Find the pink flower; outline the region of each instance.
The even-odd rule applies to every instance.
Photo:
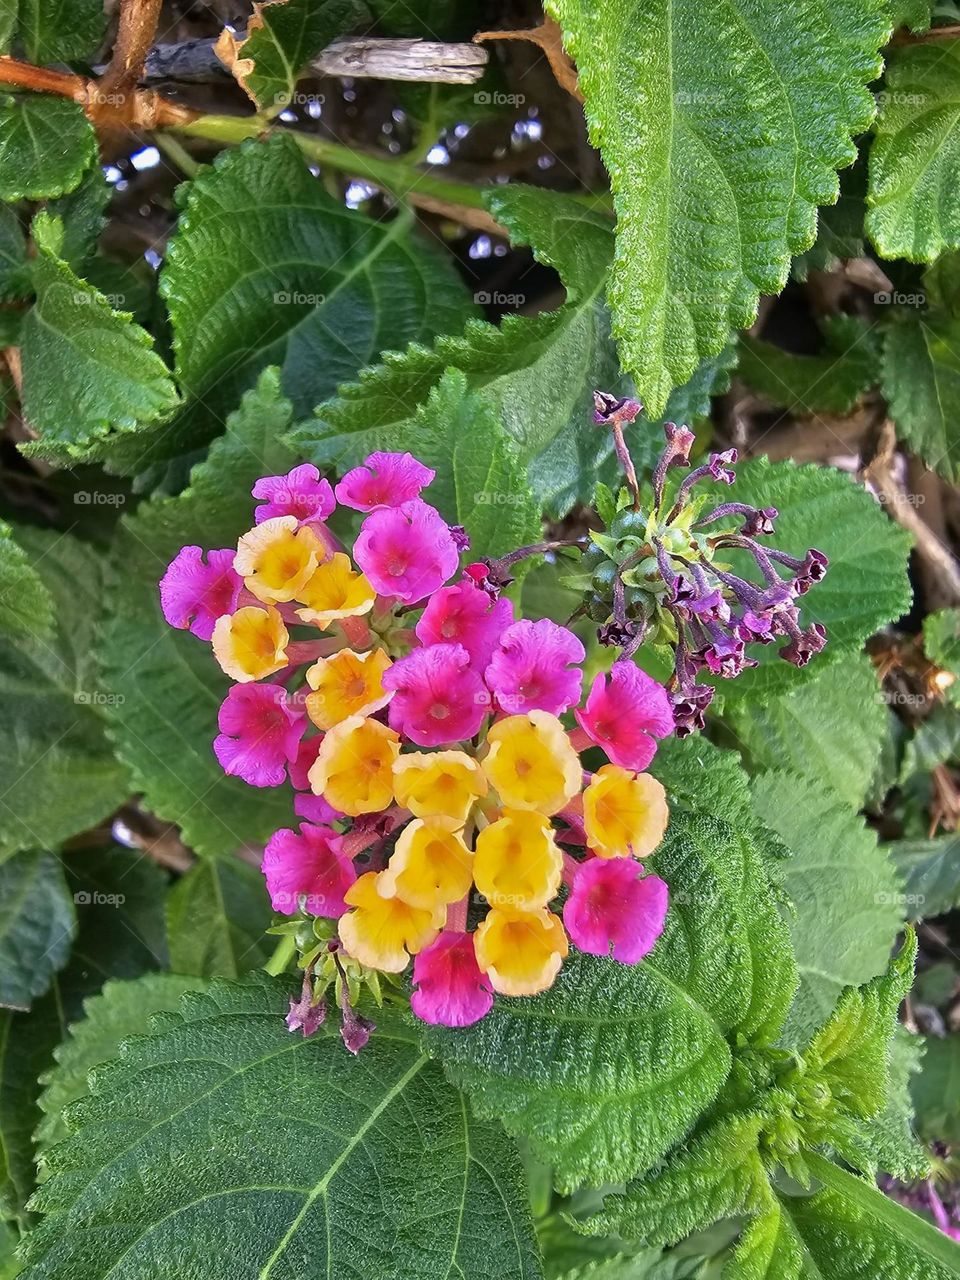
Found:
[[[294,811],[297,816],[321,825],[330,825],[344,816],[335,809],[321,796],[315,796],[312,792],[308,774],[317,757],[323,738],[323,734],[316,734],[309,738],[301,739],[295,759],[289,763],[289,775],[292,786],[299,792],[305,793],[296,795],[294,799]]]
[[[207,553],[207,563],[203,559],[203,550],[197,546],[184,546],[169,565],[159,585],[162,610],[168,624],[179,629],[187,629],[204,641],[211,640],[216,620],[221,616],[235,612],[243,585],[242,580],[233,568],[235,550],[213,550]]]
[[[232,686],[219,711],[218,724],[221,732],[213,744],[216,757],[227,774],[241,778],[250,785],[260,787],[278,786],[285,781],[287,764],[295,759],[307,722],[305,713],[291,704],[288,693],[282,686],[270,683],[247,683]]]
[[[311,464],[303,464],[294,468],[287,475],[262,477],[255,483],[251,496],[264,501],[255,511],[255,521],[257,525],[271,518],[292,515],[302,523],[324,520],[334,511],[335,503],[333,491],[327,479],[321,479],[318,469]]]
[[[489,707],[489,696],[478,673],[471,667],[469,654],[463,646],[441,644],[417,649],[394,663],[382,676],[384,689],[396,691],[389,705],[389,720],[391,727],[421,746],[437,746],[467,739],[476,734]]]
[[[354,558],[375,590],[382,595],[393,597],[405,604],[417,603],[441,587],[456,571],[459,561],[459,552],[449,528],[434,508],[419,500],[413,500],[395,508],[378,508],[365,520],[354,547]]]
[[[442,588],[431,596],[415,629],[415,633],[422,644],[457,643],[466,648],[474,665],[481,671],[487,666],[502,632],[513,620],[513,604],[505,596],[495,601],[471,581],[464,580]]]
[[[394,508],[419,497],[421,491],[433,481],[436,473],[408,453],[376,452],[367,457],[360,466],[346,473],[336,487],[336,498],[341,504],[360,511],[371,512],[379,508]]]
[[[488,980],[479,968],[475,955],[472,935],[443,930],[433,943],[417,954],[414,960],[411,1008],[415,1015],[427,1023],[455,1027],[468,1026],[483,1018],[493,1006],[493,992]]]
[[[578,866],[571,890],[563,909],[563,921],[571,940],[582,951],[593,955],[610,956],[623,964],[635,964],[650,952],[663,929],[668,906],[668,885],[656,875],[643,875],[643,867],[630,857],[607,859],[596,857]]]
[[[342,851],[343,838],[331,830],[304,822],[299,827],[299,835],[290,829],[281,829],[272,836],[265,849],[261,867],[266,879],[273,909],[287,915],[296,914],[302,901],[309,914],[338,918],[348,909],[344,897],[357,878],[353,863]]]
[[[548,619],[534,621],[522,620],[514,623],[504,631],[485,673],[486,684],[496,696],[499,707],[511,714],[522,714],[539,709],[558,716],[580,700],[582,676],[577,665],[585,659],[584,646],[572,632]]]
[[[666,689],[629,660],[615,663],[608,676],[601,672],[596,676],[584,708],[575,712],[578,722],[593,742],[602,748],[613,763],[636,772],[645,770],[656,753],[656,738],[663,738],[674,731],[674,719]]]

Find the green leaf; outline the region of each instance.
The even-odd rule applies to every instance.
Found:
[[[30,287],[27,266],[27,251],[26,240],[16,211],[6,206],[0,206],[0,301],[9,301],[21,298],[30,293]]]
[[[857,1140],[861,1150],[853,1166],[866,1172],[881,1171],[892,1175],[907,1183],[917,1183],[930,1174],[929,1152],[919,1143],[914,1126],[914,1106],[911,1094],[912,1082],[921,1069],[922,1039],[897,1023],[890,1046],[889,1083],[886,1106],[877,1116],[862,1124]]]
[[[927,465],[953,482],[960,478],[955,454],[960,440],[957,423],[960,412],[960,357],[956,354],[960,340],[960,323],[942,310],[899,315],[887,328],[881,366],[881,385],[900,438],[911,451],[920,455]]]
[[[20,1271],[20,1264],[15,1256],[15,1252],[19,1238],[17,1233],[12,1226],[0,1221],[0,1280],[12,1280]]]
[[[922,721],[907,744],[901,768],[901,782],[905,782],[916,773],[925,774],[956,758],[960,750],[960,709],[953,706],[941,705],[935,707],[929,716]]]
[[[760,666],[744,672],[738,680],[717,682],[726,699],[757,698],[791,690],[803,681],[815,678],[825,664],[861,648],[864,640],[885,624],[902,616],[911,604],[911,589],[906,570],[911,537],[887,517],[875,500],[843,473],[828,466],[798,465],[791,462],[771,463],[762,457],[739,466],[734,487],[716,486],[713,497],[722,502],[733,500],[760,507],[775,506],[778,510],[776,546],[801,558],[811,546],[827,554],[830,564],[826,577],[800,601],[805,625],[820,623],[827,629],[828,646],[800,671],[777,656],[778,645],[750,647]],[[757,577],[753,561],[743,562],[741,552],[731,552],[731,560],[745,576]]]
[[[19,0],[19,14],[20,34],[30,60],[36,63],[64,62],[91,58],[102,40],[106,25],[106,15],[101,0]]]
[[[238,977],[264,964],[273,950],[274,940],[263,935],[273,919],[263,877],[258,869],[238,859],[218,859],[202,861],[180,879],[169,894],[167,905],[167,925],[171,967],[178,972],[209,977],[217,976]]]
[[[258,108],[272,115],[291,103],[298,79],[318,54],[340,34],[351,29],[365,13],[365,8],[354,0],[326,0],[325,4],[313,0],[269,0],[256,4],[246,29],[246,38],[238,42],[226,28],[217,45],[217,53]]]
[[[792,273],[796,280],[807,281],[810,271],[833,271],[840,263],[865,256],[864,232],[866,185],[866,164],[859,162],[840,174],[840,195],[836,205],[821,208],[818,218],[817,238],[812,247],[794,259]]]
[[[424,1033],[429,1048],[444,1059],[455,1082],[468,1090],[480,1115],[501,1118],[508,1131],[528,1138],[537,1157],[553,1165],[561,1186],[622,1180],[650,1168],[685,1135],[716,1094],[731,1065],[724,1033],[737,1031],[761,1042],[776,1037],[794,988],[794,970],[785,928],[777,918],[756,849],[718,819],[674,813],[666,840],[656,854],[655,870],[672,888],[665,932],[648,958],[632,968],[584,955],[571,955],[551,989],[535,999],[498,1000],[489,1016],[474,1026],[453,1032],[431,1027]]]
[[[47,212],[59,218],[63,225],[63,240],[58,254],[78,274],[83,275],[95,253],[98,240],[106,222],[105,213],[111,197],[111,188],[108,184],[102,166],[96,165],[87,171],[79,186],[68,195],[48,204]]]
[[[916,34],[929,30],[931,23],[931,0],[890,0],[890,5],[895,30],[901,27],[907,27]]]
[[[755,1211],[769,1196],[768,1178],[759,1152],[759,1138],[764,1118],[758,1114],[728,1116],[715,1123],[648,1176],[629,1183],[623,1193],[606,1197],[602,1210],[588,1219],[581,1227],[593,1234],[614,1232],[655,1245],[673,1244],[722,1218]]]
[[[874,140],[870,150],[867,232],[883,258],[903,257],[915,262],[932,261],[946,249],[960,247],[960,210],[956,198],[956,176],[960,150],[960,41],[937,41],[933,43],[907,43],[894,48],[889,55]]]
[[[812,1173],[824,1185],[812,1196],[782,1196],[783,1206],[802,1241],[807,1270],[796,1274],[827,1277],[831,1280],[952,1280],[960,1275],[960,1247],[926,1221],[886,1197],[871,1184],[843,1170],[824,1157],[811,1153],[808,1158]]]
[[[85,170],[97,160],[96,136],[81,107],[68,99],[28,93],[16,98],[0,94],[0,199],[11,202],[23,199],[33,200],[63,195],[77,187]]]
[[[755,810],[794,855],[778,865],[793,908],[788,919],[801,982],[788,1023],[788,1042],[799,1043],[832,1012],[843,988],[869,981],[886,968],[890,951],[902,922],[901,889],[884,850],[877,845],[875,835],[844,804],[824,797],[821,785],[784,773],[761,773],[752,783]]]
[[[923,622],[923,642],[925,655],[937,666],[953,675],[956,680],[944,690],[946,698],[955,705],[960,704],[960,608],[947,608],[926,615]]]
[[[129,792],[125,772],[114,757],[105,738],[101,711],[117,694],[96,677],[92,651],[104,591],[102,563],[93,550],[64,534],[21,528],[17,534],[29,561],[54,603],[56,624],[54,635],[40,633],[9,640],[0,649],[0,693],[11,730],[0,739],[0,770],[6,791],[0,804],[0,856],[17,848],[54,847],[65,839],[96,824],[124,801]]]
[[[36,1207],[46,1215],[26,1244],[30,1280],[94,1280],[103,1276],[222,1280],[313,1276],[319,1266],[331,1276],[393,1274],[415,1280],[455,1274],[467,1280],[532,1280],[540,1274],[518,1158],[497,1127],[471,1121],[462,1100],[402,1030],[381,1016],[382,1025],[358,1059],[348,1055],[333,1027],[306,1039],[288,1033],[283,1018],[290,984],[262,977],[242,984],[215,983],[205,992],[184,995],[177,1015],[157,1015],[151,1036],[125,1041],[116,1062],[93,1073],[92,1095],[69,1108],[67,1120],[75,1135],[46,1156],[51,1176],[36,1195]],[[250,1133],[269,1134],[269,1140],[251,1144]]]
[[[723,1270],[723,1280],[824,1280],[825,1274],[808,1268],[809,1258],[794,1225],[783,1205],[776,1197],[772,1197],[767,1209],[748,1223],[737,1245],[733,1256]]]
[[[48,637],[53,628],[55,609],[53,598],[36,569],[31,565],[28,555],[15,540],[12,527],[0,520],[0,627],[5,638]]]
[[[290,422],[290,404],[280,394],[277,370],[266,370],[228,422],[224,435],[211,447],[208,458],[191,472],[190,487],[176,498],[156,498],[140,506],[134,516],[124,519],[117,539],[117,577],[109,598],[109,617],[101,642],[101,658],[105,682],[120,698],[110,707],[111,733],[118,756],[126,763],[150,810],[181,827],[185,842],[200,854],[228,854],[245,843],[256,844],[293,819],[290,789],[256,789],[224,774],[212,753],[219,707],[229,687],[208,646],[191,634],[170,629],[161,614],[157,584],[181,545],[194,544],[209,548],[230,547],[251,523],[254,506],[249,490],[260,475],[284,472],[297,461],[279,441]]]
[[[672,387],[687,381],[700,359],[720,352],[731,329],[746,328],[754,319],[760,293],[780,293],[789,272],[790,256],[814,242],[817,204],[832,203],[839,193],[836,171],[856,158],[851,136],[869,125],[875,105],[865,86],[880,72],[878,52],[889,34],[889,22],[881,3],[835,5],[809,0],[784,10],[774,6],[726,7],[706,26],[695,9],[625,5],[617,0],[551,0],[547,7],[564,29],[564,43],[576,62],[592,141],[599,147],[610,175],[618,217],[617,250],[609,293],[622,360],[654,414],[663,410]]]
[[[818,783],[827,795],[835,795],[855,809],[860,808],[878,764],[887,727],[886,710],[875,669],[867,655],[860,653],[830,664],[796,689],[771,698],[765,703],[735,702],[729,712],[729,724],[741,749],[746,751],[755,767],[788,770]]]
[[[877,375],[877,360],[873,342],[868,339],[869,330],[861,330],[847,350],[816,355],[798,355],[757,338],[742,334],[739,341],[738,376],[773,405],[783,406],[794,413],[809,414],[824,412],[843,414],[849,412],[864,393],[874,385]]]
[[[23,449],[25,453],[64,462],[101,458],[116,438],[134,433],[172,413],[179,399],[168,369],[153,348],[153,338],[126,313],[114,311],[105,296],[77,276],[60,256],[63,224],[39,214],[33,225],[38,254],[32,273],[37,292],[36,304],[24,320],[21,336],[24,415],[40,438]]]
[[[960,1142],[960,1110],[957,1106],[957,1100],[960,1096],[960,1035],[954,1034],[942,1037],[928,1036],[923,1039],[924,1049],[921,1071],[911,1079],[911,1094],[916,1113],[917,1130],[925,1140],[945,1142],[955,1146]]]
[[[222,151],[213,164],[180,189],[181,213],[161,274],[160,289],[170,311],[178,374],[188,401],[173,422],[114,452],[110,467],[128,473],[203,444],[221,430],[222,422],[267,364],[281,365],[283,389],[303,415],[388,346],[431,339],[438,332],[458,329],[474,309],[451,266],[430,244],[414,239],[406,216],[380,225],[336,202],[312,174],[292,140],[281,136]]]
[[[28,1010],[33,1000],[47,989],[54,973],[66,963],[76,926],[76,915],[61,866],[53,855],[40,852],[24,852],[0,864],[0,1007]]]
[[[891,842],[886,848],[903,883],[904,901],[908,916],[913,919],[943,914],[960,904],[960,839],[954,834],[947,834],[931,839],[905,839]]]
[[[38,1101],[44,1116],[36,1132],[38,1151],[43,1152],[66,1138],[69,1131],[61,1116],[66,1106],[89,1093],[88,1074],[92,1068],[117,1056],[121,1044],[128,1036],[147,1034],[154,1012],[175,1011],[184,992],[206,986],[205,979],[172,973],[149,973],[135,980],[106,982],[101,993],[84,1001],[84,1018],[71,1026],[69,1036],[54,1052],[55,1065],[41,1077],[43,1088]]]
[[[0,1009],[0,1222],[7,1218],[16,1219],[24,1226],[28,1217],[25,1206],[35,1187],[33,1131],[40,1117],[36,1102],[39,1075],[49,1063],[62,1031],[51,995],[38,1002],[35,1010],[27,1014]]]

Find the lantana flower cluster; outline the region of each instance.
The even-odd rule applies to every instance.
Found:
[[[234,682],[220,710],[214,751],[224,770],[255,787],[293,786],[298,826],[277,831],[266,845],[262,866],[274,910],[295,920],[305,987],[287,1022],[309,1035],[325,1016],[324,993],[334,984],[347,1046],[357,1052],[373,1026],[353,1009],[358,987],[412,969],[410,1007],[425,1022],[462,1028],[489,1013],[495,996],[531,996],[551,986],[572,944],[582,951],[633,965],[649,952],[662,930],[668,904],[667,885],[642,865],[661,842],[669,815],[664,789],[647,771],[660,739],[675,729],[668,692],[629,659],[596,676],[583,701],[584,646],[574,632],[552,621],[519,619],[503,591],[506,565],[541,548],[523,548],[497,562],[469,562],[469,538],[421,497],[435,473],[408,453],[374,453],[332,487],[309,463],[255,483],[255,525],[230,549],[182,548],[159,583],[166,621],[211,644],[214,659]],[[338,504],[365,517],[349,555],[328,524]]]

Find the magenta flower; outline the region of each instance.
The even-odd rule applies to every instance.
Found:
[[[452,532],[434,508],[419,500],[412,500],[394,508],[378,508],[365,520],[354,546],[354,559],[377,592],[406,604],[416,603],[440,588],[457,570],[459,554]]]
[[[453,1027],[469,1026],[487,1015],[493,1004],[493,992],[489,982],[479,967],[475,955],[472,935],[443,930],[431,945],[419,952],[414,959],[411,1009],[423,1022]]]
[[[436,473],[408,453],[377,452],[368,456],[360,466],[346,473],[336,487],[336,498],[341,504],[363,512],[371,512],[379,508],[394,508],[419,497],[421,491],[433,481]]]
[[[289,775],[292,786],[299,792],[294,798],[294,811],[297,816],[310,822],[325,826],[329,825],[343,817],[342,813],[335,809],[321,796],[317,796],[312,793],[309,777],[309,770],[315,762],[323,739],[323,734],[316,734],[309,738],[302,739],[299,744],[296,756],[289,764]]]
[[[302,523],[324,520],[332,513],[336,505],[332,488],[327,480],[321,478],[318,469],[310,463],[294,467],[287,475],[261,477],[254,486],[251,495],[264,503],[255,509],[255,521],[257,525],[271,518],[292,515]]]
[[[571,890],[563,909],[563,921],[571,940],[582,951],[592,955],[609,956],[624,964],[635,964],[650,952],[663,929],[668,906],[668,885],[656,875],[643,875],[643,867],[631,858],[603,858],[595,857],[578,866]]]
[[[338,918],[348,909],[343,896],[357,879],[353,861],[342,853],[343,838],[331,830],[304,822],[300,824],[299,835],[290,829],[281,829],[273,835],[265,848],[261,868],[265,876],[273,910],[289,915],[296,914],[302,902],[306,911],[314,915]]]
[[[466,648],[474,665],[481,671],[487,666],[502,632],[513,622],[513,604],[505,597],[495,600],[469,580],[463,580],[441,589],[431,596],[414,632],[423,645],[446,643],[459,644]]]
[[[674,718],[667,692],[661,685],[632,662],[621,660],[614,664],[609,674],[599,673],[595,678],[584,708],[576,710],[575,715],[580,725],[594,743],[601,747],[613,763],[637,772],[644,770],[654,757],[657,748],[655,739],[667,736],[674,730]]]
[[[538,709],[559,716],[580,700],[582,677],[578,664],[585,659],[584,646],[572,632],[547,618],[535,622],[523,620],[514,623],[504,631],[485,673],[486,686],[495,694],[499,708],[511,714],[522,714]]]
[[[479,673],[471,666],[469,652],[461,645],[440,644],[417,649],[394,663],[382,676],[383,689],[396,692],[389,705],[389,722],[392,728],[422,746],[438,746],[468,739],[476,734],[489,707],[490,699]]]
[[[193,634],[206,641],[211,641],[216,620],[221,616],[235,612],[244,583],[232,567],[236,550],[210,550],[204,564],[202,548],[195,546],[185,546],[171,562],[159,584],[162,611],[168,624],[178,629],[189,629]]]
[[[286,766],[296,758],[300,741],[307,724],[305,713],[292,705],[286,689],[279,685],[268,683],[250,683],[233,685],[219,710],[218,721],[220,735],[213,741],[214,752],[221,766],[228,775],[240,777],[251,786],[268,787],[281,785],[286,779]]]

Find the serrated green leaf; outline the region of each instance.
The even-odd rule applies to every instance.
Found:
[[[606,1197],[602,1210],[582,1224],[592,1235],[615,1231],[629,1238],[639,1238],[653,1245],[671,1245],[725,1217],[754,1212],[769,1196],[768,1178],[759,1152],[759,1138],[764,1118],[758,1114],[728,1116],[718,1121],[649,1176],[630,1182],[623,1193]]]
[[[592,294],[609,269],[613,250],[613,222],[609,216],[572,197],[524,184],[511,184],[505,187],[493,188],[485,193],[485,202],[491,214],[505,228],[514,243],[531,246],[537,260],[556,271],[571,297],[582,297]]]
[[[788,9],[754,3],[747,11],[728,6],[705,28],[695,8],[659,8],[610,0],[552,0],[547,9],[563,26],[565,44],[577,64],[592,141],[599,147],[610,175],[618,217],[617,253],[609,292],[623,365],[636,376],[641,396],[657,414],[664,408],[671,388],[688,380],[700,359],[720,352],[731,329],[746,328],[754,319],[760,292],[779,293],[786,280],[791,256],[814,242],[817,205],[835,201],[838,191],[836,171],[856,158],[851,136],[867,126],[875,108],[865,85],[880,72],[878,52],[889,34],[889,19],[880,3],[834,5],[810,0]]]
[[[824,1274],[808,1266],[810,1259],[789,1215],[776,1197],[772,1197],[767,1209],[748,1223],[731,1258],[722,1271],[723,1280],[824,1280]]]
[[[942,914],[960,904],[960,839],[954,834],[946,834],[930,839],[905,839],[891,842],[886,847],[902,881],[905,906],[909,918],[914,919]]]
[[[796,688],[802,681],[815,678],[826,664],[861,647],[864,640],[880,627],[908,611],[912,594],[906,570],[911,537],[886,516],[880,505],[846,474],[827,466],[797,465],[791,462],[771,463],[762,457],[739,466],[733,488],[718,485],[713,496],[721,503],[732,500],[759,507],[775,506],[779,512],[774,540],[777,547],[801,558],[813,546],[830,557],[828,573],[800,602],[804,624],[821,623],[827,630],[828,646],[800,671],[777,656],[778,645],[752,646],[750,652],[760,665],[743,673],[738,679],[716,682],[727,700],[764,697]],[[744,561],[740,552],[730,552],[730,559],[745,576],[757,578],[753,561]]]
[[[788,918],[801,984],[787,1024],[787,1041],[798,1044],[830,1015],[843,988],[868,981],[884,970],[903,917],[902,895],[893,867],[871,831],[844,804],[824,797],[821,785],[784,773],[763,773],[752,781],[755,810],[794,855],[777,865],[793,909]]]
[[[23,852],[0,864],[0,1007],[24,1010],[47,989],[54,973],[66,963],[76,926],[76,915],[61,865],[52,854],[39,852]]]
[[[886,1106],[877,1116],[861,1124],[855,1139],[857,1158],[852,1161],[854,1167],[869,1172],[875,1170],[890,1174],[907,1183],[917,1183],[930,1174],[929,1152],[919,1142],[914,1129],[914,1107],[911,1094],[912,1080],[921,1069],[922,1039],[896,1024],[890,1048],[889,1083]]]
[[[914,775],[929,773],[939,766],[955,759],[960,751],[960,709],[953,706],[941,705],[935,707],[929,716],[920,723],[912,737],[907,743],[901,768],[901,782],[905,782]]]
[[[19,0],[19,18],[20,34],[30,61],[43,64],[52,62],[91,59],[103,37],[106,26],[106,15],[101,0]]]
[[[161,274],[160,289],[170,311],[178,375],[186,397],[185,409],[163,428],[112,453],[109,466],[125,474],[204,444],[221,430],[223,421],[267,364],[281,365],[283,389],[303,415],[387,347],[414,341],[429,341],[438,332],[459,329],[474,308],[450,265],[429,243],[412,238],[410,220],[401,216],[389,224],[378,224],[335,201],[311,172],[293,141],[279,135],[223,152],[180,190],[181,213]]]
[[[126,313],[113,310],[107,298],[91,285],[80,279],[60,257],[63,225],[43,214],[33,221],[38,254],[31,271],[38,299],[24,321],[20,337],[23,377],[23,413],[40,438],[23,448],[25,453],[67,463],[101,458],[117,438],[133,434],[169,416],[179,401],[170,372],[155,351],[152,337]]]
[[[28,93],[15,98],[0,95],[0,200],[11,201],[59,196],[74,189],[79,183],[85,170],[98,159],[95,132],[79,104],[64,98]]]
[[[269,0],[256,4],[247,26],[245,39],[237,42],[226,29],[217,45],[217,52],[256,106],[271,115],[291,104],[297,80],[317,55],[340,34],[351,29],[366,12],[365,7],[354,0],[326,0],[325,4],[313,0]]]
[[[871,660],[862,653],[834,662],[798,688],[769,699],[766,703],[736,702],[731,706],[728,722],[741,749],[745,750],[756,767],[786,770],[818,783],[827,795],[834,794],[855,809],[860,809],[879,760],[887,725],[885,701]]]
[[[960,246],[960,204],[957,200],[956,178],[960,149],[960,41],[938,41],[934,43],[905,43],[893,49],[887,61],[884,89],[880,96],[880,109],[869,157],[867,232],[883,258],[903,258],[916,262],[933,261],[943,250]]]
[[[738,376],[773,405],[782,406],[797,414],[814,414],[819,412],[848,413],[867,390],[874,385],[877,375],[876,349],[863,329],[848,350],[841,352],[825,352],[819,355],[798,355],[750,335],[740,335]]]
[[[28,559],[54,603],[56,627],[53,636],[42,632],[6,642],[0,649],[0,690],[9,729],[0,740],[0,774],[4,779],[4,794],[0,807],[0,857],[16,848],[53,847],[67,838],[96,824],[125,800],[129,791],[125,772],[114,757],[104,734],[102,712],[116,692],[100,682],[94,670],[93,642],[104,594],[104,564],[93,550],[66,535],[22,527],[17,534]]]
[[[93,1095],[74,1104],[66,1118],[76,1134],[46,1156],[51,1175],[34,1199],[46,1216],[30,1236],[27,1258],[29,1280],[93,1280],[104,1275],[192,1280],[275,1280],[316,1275],[318,1265],[331,1276],[393,1274],[414,1280],[457,1274],[467,1280],[533,1280],[540,1274],[518,1158],[496,1127],[474,1122],[438,1067],[419,1055],[407,1032],[381,1016],[381,1027],[358,1059],[347,1054],[334,1027],[307,1039],[289,1034],[282,1019],[291,985],[263,977],[240,984],[219,983],[183,997],[178,1014],[157,1016],[150,1036],[126,1041],[116,1062],[93,1073]],[[251,1142],[268,1125],[269,1142]]]
[[[22,1226],[27,1220],[25,1206],[35,1186],[33,1130],[39,1118],[36,1102],[38,1087],[37,1078],[49,1063],[62,1031],[50,995],[39,1001],[35,1010],[27,1014],[0,1009],[0,1224],[5,1219],[16,1219]]]
[[[454,1080],[468,1091],[480,1115],[500,1117],[509,1132],[528,1138],[537,1157],[553,1165],[561,1186],[621,1180],[650,1168],[676,1144],[710,1103],[729,1071],[730,1059],[724,1033],[736,1030],[759,1041],[776,1036],[794,987],[793,963],[785,930],[777,918],[756,849],[718,819],[674,813],[666,840],[656,854],[655,870],[671,887],[671,903],[663,936],[647,959],[632,968],[584,955],[570,956],[551,990],[534,999],[499,1000],[484,1021],[455,1033],[434,1027],[424,1032],[429,1049],[443,1058]]]
[[[105,213],[111,197],[111,190],[101,166],[96,165],[87,171],[78,187],[69,194],[47,204],[47,212],[59,218],[63,225],[63,238],[59,255],[79,275],[83,275],[96,249],[97,242],[106,222]],[[122,308],[132,311],[133,307]]]
[[[287,471],[296,461],[280,440],[290,421],[290,403],[280,395],[277,370],[267,370],[228,420],[225,434],[211,447],[208,458],[191,472],[190,487],[176,498],[157,498],[141,505],[134,516],[123,520],[116,544],[117,575],[108,599],[109,616],[100,647],[105,683],[124,699],[107,708],[117,754],[129,766],[135,784],[154,813],[181,826],[185,841],[200,854],[229,854],[245,843],[261,842],[292,818],[292,793],[287,789],[256,789],[224,774],[212,753],[219,707],[229,687],[208,646],[192,635],[169,628],[161,614],[157,583],[182,545],[195,544],[210,548],[233,546],[252,521],[251,487],[259,476]]]
[[[921,33],[929,29],[931,24],[931,0],[890,0],[890,6],[895,30],[904,26],[916,33]]]
[[[840,174],[840,194],[836,205],[821,208],[818,217],[817,238],[813,245],[793,260],[792,277],[802,282],[808,279],[810,271],[834,271],[839,263],[865,256],[864,230],[866,187],[866,164],[859,162]]]
[[[238,977],[264,964],[273,949],[273,940],[263,935],[273,919],[263,878],[258,869],[238,859],[204,860],[189,871],[172,889],[167,899],[167,928],[171,967],[178,972],[209,977]]]
[[[24,550],[15,540],[13,528],[4,521],[0,521],[0,628],[5,638],[48,637],[53,627],[55,608],[52,596]]]
[[[824,1185],[812,1196],[782,1196],[783,1205],[804,1245],[805,1261],[818,1270],[797,1273],[802,1276],[819,1274],[831,1280],[952,1280],[960,1275],[960,1247],[930,1224],[884,1195],[867,1182],[843,1170],[824,1157],[810,1153],[809,1162],[812,1173]]]
[[[206,986],[205,979],[172,973],[149,973],[137,979],[126,981],[108,981],[100,993],[84,1001],[83,1018],[71,1026],[69,1036],[54,1052],[55,1065],[40,1077],[43,1088],[38,1100],[43,1118],[36,1131],[37,1149],[41,1153],[66,1138],[69,1132],[61,1116],[66,1106],[89,1093],[88,1074],[91,1069],[116,1057],[121,1043],[127,1037],[147,1033],[153,1013],[175,1011],[184,992]]]
[[[910,1084],[918,1131],[925,1140],[944,1142],[954,1145],[960,1142],[960,1035],[951,1034],[943,1037],[927,1036],[923,1038],[924,1049],[920,1072],[912,1077]]]
[[[960,477],[958,418],[960,411],[960,323],[942,310],[901,314],[889,325],[885,337],[881,370],[881,386],[900,437],[910,450],[921,456],[927,465],[953,482]]]

